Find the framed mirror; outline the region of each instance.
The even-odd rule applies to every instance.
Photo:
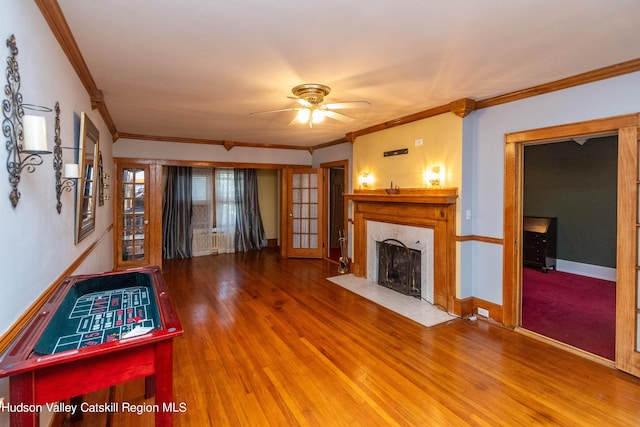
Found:
[[[81,241],[95,229],[96,200],[97,168],[97,158],[99,150],[99,131],[86,114],[82,111],[80,121],[79,146],[80,153],[79,162],[80,176],[78,180],[77,197],[76,226],[76,244]]]

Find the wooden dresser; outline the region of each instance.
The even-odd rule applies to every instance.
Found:
[[[545,273],[549,268],[556,269],[556,264],[557,221],[557,218],[541,217],[523,217],[523,266],[538,268]]]

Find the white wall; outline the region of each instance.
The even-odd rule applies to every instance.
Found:
[[[464,119],[471,122],[474,160],[471,168],[465,168],[463,175],[472,180],[472,234],[499,238],[503,238],[504,181],[504,135],[507,133],[634,113],[640,111],[640,99],[637,95],[640,87],[640,72],[618,77],[476,111]],[[471,282],[471,292],[473,296],[502,305],[502,246],[483,242],[469,242],[471,250],[465,252],[462,260],[464,271],[461,275]]]
[[[342,160],[348,160],[350,169],[349,172],[349,178],[351,175],[351,171],[353,160],[353,144],[348,142],[319,149],[314,151],[312,157],[312,167],[317,168],[322,164]]]
[[[14,210],[9,200],[10,188],[5,156],[0,167],[0,217],[2,221],[2,238],[0,246],[0,334],[5,333],[39,296],[91,245],[112,225],[110,200],[97,209],[96,230],[77,246],[74,242],[75,206],[73,193],[62,192],[63,207],[60,216],[56,210],[55,179],[52,154],[43,156],[44,162],[32,173],[22,173],[19,188],[22,197]],[[4,42],[11,34],[15,35],[19,52],[17,58],[21,80],[22,102],[52,107],[59,101],[61,110],[61,134],[62,146],[75,146],[74,117],[85,111],[100,131],[100,141],[105,169],[111,174],[112,165],[112,139],[98,112],[92,111],[89,97],[34,2],[21,0],[0,0],[0,34],[2,38],[2,75],[5,76],[6,60],[10,53]],[[112,239],[110,233],[73,274],[111,270],[113,263]],[[54,113],[38,113],[24,111],[28,114],[41,114],[46,116],[50,151],[53,147]],[[0,396],[8,397],[8,380],[3,378],[0,382]],[[63,162],[73,162],[74,150],[63,150]],[[0,425],[8,425],[8,414],[0,412]],[[1,86],[7,85],[4,77]],[[3,148],[3,157],[8,152]]]
[[[113,156],[127,158],[169,159],[173,160],[219,162],[250,163],[311,165],[311,154],[306,150],[262,149],[250,147],[235,147],[228,151],[223,146],[214,145],[137,140],[119,139],[113,146]]]
[[[61,273],[73,263],[112,223],[110,201],[98,208],[96,230],[80,244],[74,245],[75,203],[73,193],[62,192],[63,207],[60,215],[56,212],[55,179],[53,167],[53,155],[43,155],[44,163],[33,173],[23,173],[19,187],[22,196],[16,208],[12,208],[8,198],[10,190],[6,168],[0,168],[0,215],[3,219],[2,229],[3,238],[0,247],[0,269],[3,273],[0,303],[0,333],[5,332],[13,323]],[[19,51],[17,58],[22,81],[21,92],[25,102],[52,107],[59,100],[61,111],[61,134],[62,146],[75,146],[74,119],[84,110],[100,130],[100,146],[106,171],[112,172],[112,141],[108,130],[97,112],[91,110],[89,97],[41,15],[34,2],[14,0],[4,0],[0,34],[6,37],[15,34]],[[108,238],[94,256],[98,261],[86,260],[87,270],[110,270],[112,266],[112,244]],[[35,113],[46,115],[50,148],[53,149],[53,135],[54,113]],[[73,162],[74,150],[63,150],[63,162]],[[4,57],[10,54],[6,48]]]

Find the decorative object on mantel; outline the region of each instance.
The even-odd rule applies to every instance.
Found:
[[[64,164],[64,173],[62,172],[63,168],[62,151],[60,132],[60,109],[59,102],[56,102],[55,107],[55,113],[56,111],[54,130],[55,134],[54,141],[54,154],[53,167],[55,172],[56,182],[56,191],[57,203],[56,208],[59,215],[61,212],[62,206],[61,197],[62,191],[71,192],[76,185],[76,181],[79,177],[79,164]]]
[[[7,82],[4,89],[7,99],[3,100],[2,107],[4,117],[2,125],[3,135],[7,138],[6,147],[8,152],[7,167],[9,175],[9,182],[12,188],[10,195],[12,207],[16,207],[21,195],[18,189],[22,170],[32,174],[36,167],[43,163],[42,154],[51,154],[47,147],[46,134],[46,121],[44,117],[38,116],[24,115],[24,109],[45,112],[52,112],[50,108],[29,104],[24,104],[20,89],[21,84],[17,59],[18,50],[16,44],[15,36],[11,35],[6,41],[6,45],[10,50],[11,54],[7,58],[6,78]]]
[[[389,188],[385,189],[385,192],[388,194],[399,194],[400,192],[400,188],[396,184],[395,188],[393,185],[393,181],[391,181],[390,186]]]

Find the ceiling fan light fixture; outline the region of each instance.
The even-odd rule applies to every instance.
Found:
[[[311,119],[314,124],[319,123],[323,121],[325,117],[324,111],[318,109],[314,109],[311,114]]]
[[[302,108],[298,110],[296,118],[297,122],[308,124],[310,128],[314,124],[319,123],[323,121],[325,117],[325,112],[319,109],[315,108]]]
[[[308,83],[295,86],[292,90],[293,95],[287,98],[294,99],[299,105],[295,107],[251,113],[251,115],[289,111],[297,111],[296,116],[289,122],[289,126],[295,122],[307,124],[311,128],[316,124],[322,122],[326,117],[344,123],[351,123],[354,119],[346,115],[333,111],[333,109],[344,109],[363,108],[371,106],[368,101],[354,101],[325,104],[323,103],[324,97],[330,93],[331,88],[325,85],[312,83]]]
[[[306,101],[310,104],[315,105],[322,103],[324,97],[330,93],[331,88],[325,85],[319,84],[309,83],[305,83],[297,86],[292,89],[292,93],[297,97]]]
[[[306,123],[308,122],[311,115],[311,111],[307,108],[300,108],[298,112],[296,118],[300,123]]]

